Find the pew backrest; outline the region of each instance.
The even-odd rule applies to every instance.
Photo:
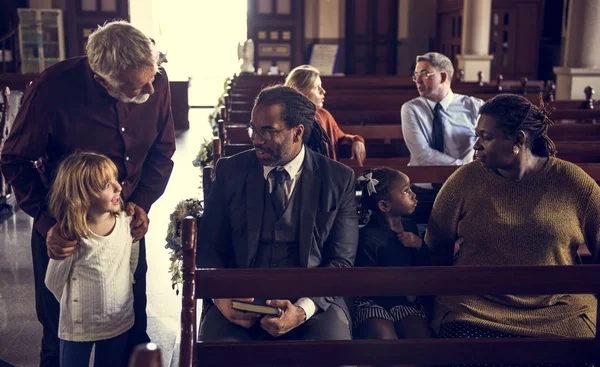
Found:
[[[453,339],[404,340],[295,341],[231,342],[216,343],[196,342],[196,298],[220,298],[259,297],[287,299],[308,296],[358,296],[367,294],[375,296],[406,295],[565,294],[600,294],[600,265],[560,266],[522,266],[506,267],[492,266],[470,267],[338,268],[292,269],[195,269],[197,229],[196,219],[189,217],[183,220],[182,236],[184,259],[184,273],[180,367],[201,366],[323,365],[362,364],[437,364],[478,363],[581,363],[600,362],[600,342],[597,331],[595,339],[545,338],[452,340]]]

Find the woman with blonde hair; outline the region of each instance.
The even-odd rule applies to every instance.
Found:
[[[78,242],[78,248],[73,255],[59,261],[50,259],[44,282],[60,303],[60,315],[58,329],[58,336],[60,340],[60,367],[88,365],[92,348],[95,344],[95,366],[119,365],[124,357],[128,337],[126,332],[134,325],[133,294],[133,276],[138,260],[138,244],[133,242],[130,228],[131,218],[124,213],[121,197],[121,187],[117,179],[117,167],[107,156],[91,152],[76,152],[65,159],[60,165],[50,192],[49,203],[50,214],[56,219],[61,237]]]
[[[329,111],[323,108],[326,92],[322,85],[322,82],[318,70],[310,65],[302,65],[295,68],[290,72],[285,81],[285,85],[296,89],[303,94],[314,103],[317,108],[316,118],[321,124],[314,127],[310,137],[308,145],[312,147],[315,143],[320,143],[325,146],[324,153],[332,159],[337,160],[337,145],[342,142],[352,142],[351,159],[356,158],[361,167],[366,157],[366,152],[364,140],[361,136],[346,134],[340,129],[336,121]]]

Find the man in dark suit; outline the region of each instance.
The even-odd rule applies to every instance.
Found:
[[[283,86],[265,88],[257,97],[248,130],[254,149],[220,160],[216,172],[216,181],[213,185],[200,226],[197,263],[199,267],[225,268],[330,267],[353,267],[358,239],[358,225],[355,200],[355,177],[351,169],[310,150],[304,144],[315,121],[315,105],[294,89]],[[245,341],[277,338],[291,339],[343,340],[351,338],[348,308],[342,297],[304,297],[297,300],[269,300],[268,303],[283,310],[281,317],[265,316],[233,310],[231,299],[214,299],[205,311],[200,331],[200,339],[204,341]]]

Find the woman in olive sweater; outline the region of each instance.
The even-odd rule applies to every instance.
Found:
[[[449,178],[438,195],[431,214],[425,239],[437,264],[458,266],[517,265],[574,265],[581,262],[576,251],[581,244],[586,244],[596,260],[600,243],[600,189],[596,182],[575,164],[556,158],[554,145],[547,135],[549,120],[545,108],[534,106],[524,98],[514,95],[499,95],[485,103],[481,108],[476,130],[477,138],[474,148],[477,161],[462,167]],[[596,298],[592,295],[515,295],[475,296],[437,296],[432,325],[440,337],[451,338],[490,337],[535,337],[540,336],[593,337],[596,318]],[[453,255],[454,245],[457,240],[463,241],[457,253]]]

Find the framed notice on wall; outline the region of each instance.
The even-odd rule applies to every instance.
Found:
[[[319,70],[321,75],[333,75],[337,59],[339,49],[339,45],[331,44],[314,44],[312,50],[310,60],[310,64]]]

